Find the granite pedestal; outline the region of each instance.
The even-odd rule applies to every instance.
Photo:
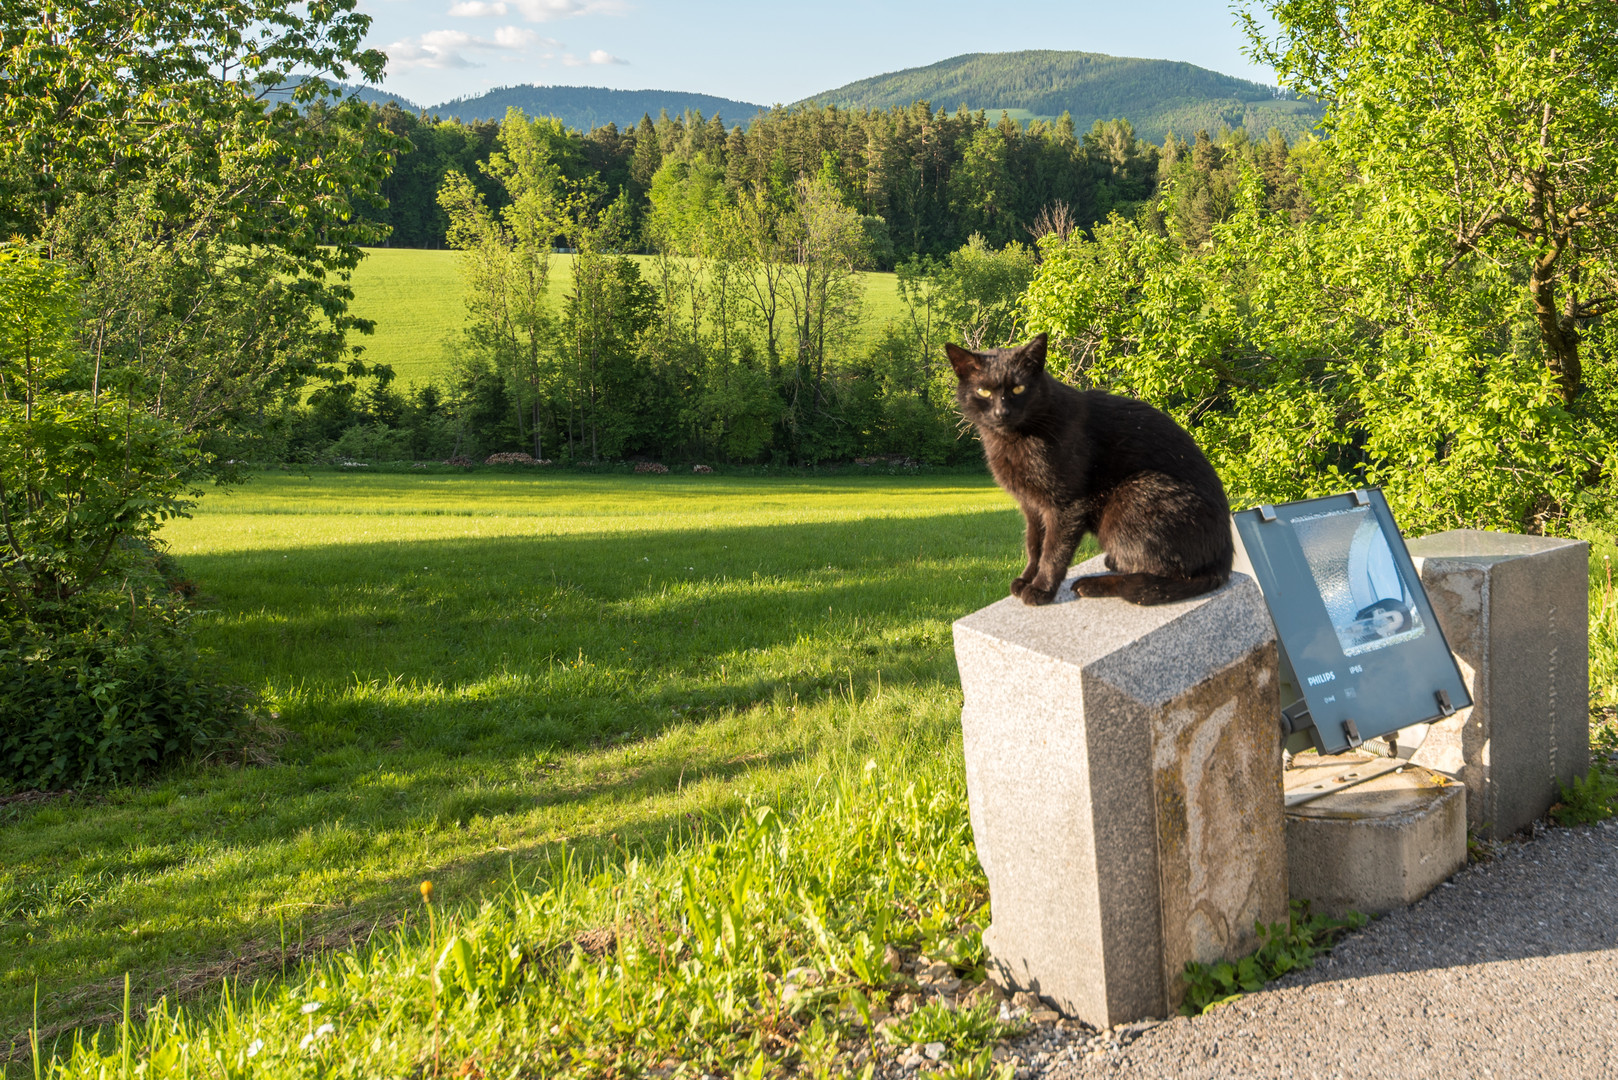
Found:
[[[1061,1011],[1098,1027],[1174,1013],[1182,997],[1184,963],[1236,959],[1258,946],[1253,923],[1283,920],[1287,911],[1276,642],[1261,593],[1250,577],[1238,575],[1217,592],[1172,605],[1140,608],[1117,599],[1074,599],[1065,583],[1055,604],[1034,608],[1009,597],[956,622],[953,634],[964,694],[963,729],[970,814],[978,853],[990,885],[992,922],[985,935],[992,976],[1004,986],[1035,991]],[[1097,558],[1075,573],[1105,572]]]
[[[1588,770],[1588,545],[1583,541],[1459,529],[1410,540],[1406,543],[1447,641],[1468,684],[1475,705],[1431,726],[1411,760],[1462,781],[1468,789],[1467,808],[1470,827],[1481,836],[1504,836],[1523,829],[1544,814],[1557,797],[1556,780],[1565,783]]]

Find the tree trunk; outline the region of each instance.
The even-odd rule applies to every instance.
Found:
[[[1579,335],[1573,318],[1557,310],[1555,261],[1559,251],[1553,251],[1535,260],[1531,270],[1530,287],[1542,341],[1547,351],[1547,364],[1559,383],[1565,405],[1572,405],[1582,392],[1582,363],[1579,351]]]

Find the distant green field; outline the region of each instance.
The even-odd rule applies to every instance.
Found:
[[[366,348],[366,360],[391,365],[401,386],[430,381],[448,367],[464,323],[465,312],[455,252],[444,250],[391,249],[370,249],[354,275],[354,314],[376,321],[375,335],[356,340]],[[886,322],[903,317],[893,273],[862,273],[866,285],[865,310],[859,346],[863,349]],[[552,261],[551,296],[556,305],[572,286],[572,256],[558,255]],[[644,265],[649,257],[635,257]]]

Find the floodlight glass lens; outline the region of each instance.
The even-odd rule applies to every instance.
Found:
[[[1358,507],[1292,519],[1292,524],[1345,656],[1353,656],[1419,638],[1426,632],[1418,609],[1394,559],[1389,541],[1371,507]]]

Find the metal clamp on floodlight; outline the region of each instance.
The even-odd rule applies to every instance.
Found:
[[[1279,635],[1283,729],[1289,750],[1315,749],[1322,754],[1342,753],[1376,737],[1390,738],[1403,728],[1439,720],[1472,703],[1381,490],[1362,488],[1348,494],[1247,510],[1233,517]]]

